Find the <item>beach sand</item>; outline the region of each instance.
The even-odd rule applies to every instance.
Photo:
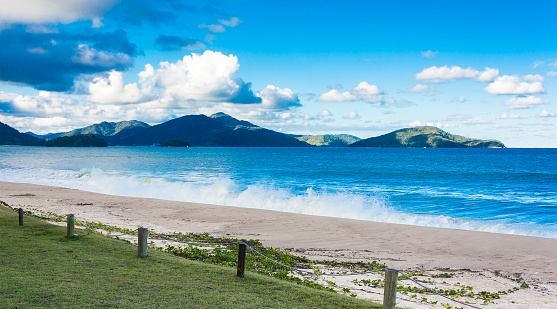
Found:
[[[520,285],[504,276],[523,277],[530,287],[501,297],[487,306],[474,304],[484,308],[557,308],[557,239],[414,226],[295,214],[249,208],[231,207],[143,198],[115,196],[64,188],[5,182],[0,182],[0,200],[14,207],[21,207],[27,210],[37,209],[62,215],[72,213],[81,221],[93,221],[133,229],[142,226],[157,232],[206,232],[216,236],[253,239],[259,239],[266,246],[278,247],[316,260],[377,261],[403,271],[424,271],[428,273],[440,273],[440,269],[455,273],[455,277],[436,280],[440,286],[442,280],[448,285],[472,285],[475,291],[492,291],[507,290]],[[351,291],[363,299],[382,300],[381,290],[355,286],[351,281],[368,277],[339,277],[337,283],[351,286]],[[423,303],[406,295],[399,295],[399,306],[410,308],[443,308],[442,306]],[[459,307],[466,306],[439,298],[440,302]],[[428,299],[438,299],[428,295]],[[324,281],[333,278],[320,278]]]

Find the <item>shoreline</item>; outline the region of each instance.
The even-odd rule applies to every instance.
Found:
[[[441,269],[466,270],[477,274],[480,281],[482,270],[507,275],[518,275],[539,288],[523,290],[542,295],[545,300],[532,308],[545,308],[544,304],[557,304],[557,239],[450,229],[375,222],[307,215],[257,209],[171,201],[157,199],[116,196],[64,188],[18,183],[0,182],[0,200],[13,206],[52,212],[60,215],[72,213],[82,220],[135,229],[140,225],[158,232],[182,232],[207,233],[217,236],[258,239],[265,245],[304,255],[314,260],[377,261],[404,271],[437,270]],[[533,304],[531,299],[523,304]]]

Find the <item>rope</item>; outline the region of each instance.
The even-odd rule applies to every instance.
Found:
[[[167,236],[148,230],[149,233],[163,238],[181,243],[183,243],[191,245],[204,245],[209,246],[228,245],[232,245],[241,243],[243,242],[239,242],[219,243],[209,243],[195,242],[191,242],[180,240]]]
[[[409,277],[409,276],[402,272],[398,270],[394,269],[387,269],[397,271],[405,277],[410,280],[422,287],[440,296],[458,303],[474,308],[478,309],[482,309],[482,308],[474,306],[470,304],[465,303],[454,299],[440,293],[424,285]]]
[[[315,271],[311,271],[306,269],[302,269],[289,266],[282,263],[266,256],[247,244],[243,242],[238,242],[245,245],[249,248],[249,249],[262,257],[263,257],[277,264],[282,266],[299,272],[315,274],[325,276],[345,276],[358,275],[370,273],[373,273],[381,271],[388,269],[386,268],[380,269],[362,272],[350,273],[343,274],[325,273],[316,273]]]
[[[88,226],[83,222],[77,218],[75,218],[76,221],[82,225],[87,229],[93,232],[104,236],[111,237],[117,237],[131,234],[137,231],[138,229],[125,233],[119,234],[103,234],[103,233],[91,228]]]

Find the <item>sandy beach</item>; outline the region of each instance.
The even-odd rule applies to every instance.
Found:
[[[129,228],[146,227],[157,232],[206,232],[216,236],[259,239],[264,245],[277,247],[318,260],[377,261],[403,271],[439,272],[442,268],[456,273],[455,278],[446,279],[448,284],[458,277],[459,283],[473,286],[479,290],[497,291],[501,289],[506,290],[516,283],[504,277],[523,278],[531,287],[503,296],[484,308],[557,308],[557,239],[544,238],[414,226],[304,215],[255,209],[108,195],[63,188],[6,182],[0,182],[0,200],[16,207],[53,212],[61,215],[72,213],[82,221],[97,221],[110,225]],[[425,304],[401,295],[400,306],[410,308],[443,308],[439,305]],[[372,291],[367,294],[365,287],[358,291],[358,297],[379,300],[383,297]],[[359,290],[350,281],[355,278],[343,278],[346,284],[352,284],[354,291]],[[457,307],[464,307],[457,303],[452,303]]]

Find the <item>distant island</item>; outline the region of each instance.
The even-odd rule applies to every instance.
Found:
[[[45,146],[50,147],[107,147],[108,145],[106,141],[100,137],[95,135],[77,134],[79,135],[66,136],[62,136],[52,140],[46,141]]]
[[[189,147],[189,143],[188,142],[177,139],[172,139],[167,141],[160,146],[165,147]]]
[[[47,140],[84,135],[89,136],[95,136],[112,146],[139,146],[164,145],[168,142],[179,143],[195,147],[204,146],[219,147],[364,147],[427,148],[504,148],[505,144],[496,140],[482,140],[453,135],[435,127],[427,126],[400,129],[380,136],[363,139],[348,134],[302,135],[287,134],[263,128],[246,121],[239,120],[224,113],[217,113],[210,116],[202,115],[187,115],[153,126],[137,120],[117,122],[103,122],[67,132],[53,133],[42,135],[21,133],[5,124],[0,123],[0,145],[15,145],[38,146],[46,145]],[[84,140],[84,137],[78,137],[69,140],[63,139],[63,144],[81,143],[90,146],[100,141],[99,139],[93,140]]]
[[[422,126],[420,127],[406,128],[388,133],[377,137],[373,137],[358,141],[348,146],[353,147],[381,147],[404,148],[506,148],[502,142],[495,140],[486,140],[474,139],[448,133],[438,128],[430,126]]]

